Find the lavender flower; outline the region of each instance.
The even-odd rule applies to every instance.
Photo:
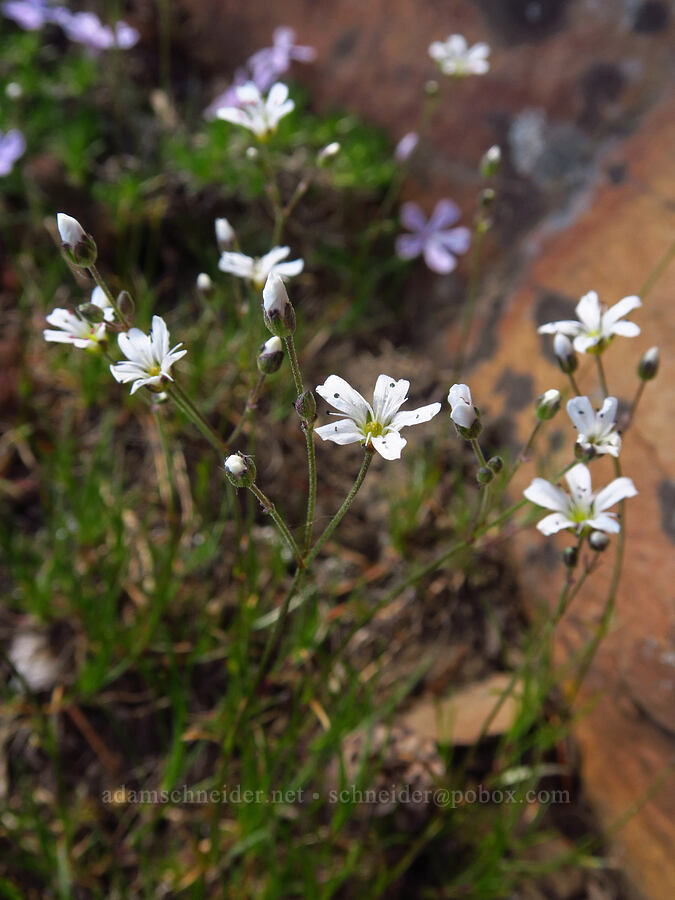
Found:
[[[47,4],[46,0],[10,0],[2,4],[2,12],[5,17],[10,19],[25,30],[36,30],[44,26],[46,22],[51,20],[51,15],[52,11]]]
[[[401,164],[408,160],[418,145],[419,140],[419,136],[417,132],[407,132],[398,143],[395,149],[394,154],[395,161],[400,164]]]
[[[123,21],[117,22],[113,28],[103,24],[96,14],[89,12],[72,13],[62,8],[53,18],[63,29],[67,37],[74,42],[81,43],[94,52],[98,52],[116,46],[122,49],[128,49],[136,44],[139,38],[139,33],[133,28]]]
[[[316,57],[316,51],[312,47],[295,44],[295,33],[293,29],[282,25],[273,32],[273,46],[259,50],[251,56],[248,62],[252,75],[252,79],[262,93],[266,91],[289,69],[292,60],[308,63],[314,61]]]
[[[10,173],[16,160],[21,157],[25,150],[25,140],[21,132],[15,129],[10,129],[4,136],[0,131],[0,177]]]
[[[220,108],[240,108],[243,102],[240,97],[238,89],[251,80],[244,67],[240,67],[235,71],[232,83],[228,87],[228,88],[216,97],[204,111],[204,117],[209,120],[215,120],[217,117],[217,113]]]
[[[401,210],[401,222],[412,234],[399,236],[396,241],[396,252],[401,259],[412,259],[423,254],[428,268],[440,274],[446,274],[454,270],[456,263],[456,255],[465,253],[470,245],[470,230],[465,227],[448,228],[460,218],[460,208],[450,199],[442,199],[437,204],[428,222],[419,205],[412,203],[405,203]]]

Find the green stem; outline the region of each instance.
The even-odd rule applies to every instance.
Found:
[[[191,420],[207,439],[218,453],[225,455],[228,453],[228,446],[199,411],[194,404],[181,388],[178,383],[174,381],[168,387],[168,392],[177,404],[182,410]]]
[[[315,453],[314,432],[314,423],[303,423],[307,445],[308,467],[308,493],[304,551],[306,557],[310,550],[316,500],[317,484],[316,459]]]
[[[604,397],[606,398],[609,396],[609,392],[605,375],[604,368],[600,353],[595,354],[599,377]]]
[[[581,392],[572,373],[567,373],[573,390],[576,397],[577,396],[582,396]]]
[[[305,560],[307,567],[315,559],[323,546],[330,537],[352,504],[364,480],[373,457],[374,451],[366,448],[363,461],[355,482],[342,505],[324,531]]]
[[[299,569],[303,569],[305,566],[301,552],[288,527],[272,502],[258,487],[255,483],[249,485],[249,490],[255,495],[260,502],[265,512],[269,514],[294,555]]]
[[[116,299],[107,284],[98,271],[94,264],[87,268],[97,285],[102,289],[115,313],[127,330],[131,327],[130,323],[121,311]]]
[[[303,381],[297,355],[293,337],[292,335],[288,335],[284,340],[286,345],[295,385],[298,396],[300,396],[304,391]]]
[[[245,409],[241,416],[239,421],[229,436],[227,442],[231,446],[234,441],[240,434],[251,412],[257,407],[257,403],[266,377],[265,373],[260,373],[256,383],[249,393]]]
[[[675,257],[675,240],[669,247],[660,261],[647,277],[639,293],[640,298],[644,300],[658,281],[665,270]]]
[[[467,294],[467,300],[464,306],[461,330],[456,362],[454,370],[453,381],[460,382],[465,362],[467,347],[474,315],[477,295],[478,279],[480,268],[480,260],[483,238],[487,231],[486,224],[481,212],[478,211],[474,227],[472,245],[470,279]]]
[[[542,425],[544,420],[538,419],[525,446],[519,455],[515,462],[512,470],[507,477],[503,485],[504,489],[512,480],[522,463],[527,460],[537,435]]]
[[[477,439],[471,439],[471,444],[480,466],[485,468],[487,465],[484,455],[480,447],[479,443]]]
[[[636,393],[631,405],[628,417],[628,422],[623,431],[624,435],[627,428],[631,425],[639,403],[646,385],[647,381],[640,380]]]

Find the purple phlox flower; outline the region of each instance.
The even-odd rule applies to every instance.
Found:
[[[26,146],[24,137],[22,133],[15,129],[11,129],[6,134],[0,133],[0,177],[10,173],[16,160],[23,155]]]
[[[122,49],[128,49],[136,44],[139,38],[139,33],[133,28],[123,21],[118,22],[112,27],[103,24],[96,14],[88,12],[69,13],[66,9],[62,9],[52,17],[63,29],[67,37],[71,40],[86,46],[92,51],[97,52],[116,46]]]
[[[431,216],[428,220],[419,206],[411,202],[405,203],[401,209],[401,222],[412,234],[400,235],[396,241],[396,252],[401,259],[412,259],[422,254],[428,267],[439,274],[447,274],[456,268],[456,255],[465,253],[469,248],[471,237],[471,231],[465,227],[450,228],[459,218],[461,214],[459,207],[452,200],[442,199],[437,204]]]
[[[2,4],[2,12],[4,16],[11,19],[18,25],[25,30],[36,30],[42,27],[48,21],[50,21],[52,11],[47,4],[46,0],[10,0]]]
[[[316,52],[314,48],[295,44],[295,32],[291,27],[281,26],[274,31],[273,38],[273,46],[259,50],[251,56],[248,62],[252,75],[252,79],[263,93],[288,70],[292,61],[296,61],[308,63],[316,60]]]

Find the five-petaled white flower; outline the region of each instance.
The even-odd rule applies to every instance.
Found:
[[[457,425],[464,428],[471,428],[477,417],[477,413],[473,404],[469,387],[465,384],[455,384],[449,389],[448,402],[451,407],[451,419]]]
[[[490,67],[488,59],[490,48],[488,44],[481,42],[469,47],[464,36],[459,34],[452,34],[444,41],[433,41],[429,47],[429,55],[438,65],[443,74],[451,76],[481,75],[487,73]]]
[[[169,334],[166,324],[162,318],[155,315],[152,320],[152,329],[150,335],[146,335],[139,328],[132,328],[127,332],[118,334],[119,348],[127,359],[116,363],[110,366],[111,372],[116,380],[121,383],[134,382],[131,389],[131,394],[135,393],[141,386],[156,388],[168,380],[173,381],[170,371],[173,364],[186,354],[188,350],[180,350],[181,344],[176,345],[173,349],[169,350]]]
[[[598,492],[592,493],[590,471],[586,465],[579,463],[565,474],[571,495],[542,478],[535,478],[524,492],[524,496],[532,502],[554,512],[541,520],[537,525],[538,530],[548,536],[565,529],[574,529],[578,535],[586,529],[593,529],[610,533],[620,532],[620,525],[615,514],[606,512],[607,509],[623,499],[634,496],[638,493],[631,479],[626,477],[618,477]]]
[[[617,399],[613,397],[607,397],[604,401],[601,409],[595,413],[587,396],[571,398],[567,404],[567,411],[574,425],[579,433],[577,443],[583,450],[618,457],[621,445],[621,438],[616,428],[615,422],[618,405]]]
[[[639,297],[634,295],[625,297],[608,309],[601,306],[596,292],[592,291],[581,297],[575,308],[579,320],[565,320],[544,324],[537,329],[540,334],[563,334],[573,338],[573,348],[578,352],[601,352],[615,335],[634,337],[640,334],[640,327],[632,322],[621,321],[628,313],[642,305]]]
[[[61,308],[55,308],[46,318],[47,323],[59,330],[43,329],[43,335],[45,340],[52,342],[58,342],[71,344],[77,348],[93,350],[98,349],[99,343],[105,339],[106,335],[105,322],[91,323],[68,310]]]
[[[264,97],[258,87],[252,81],[245,84],[236,88],[237,105],[218,109],[216,114],[218,118],[248,129],[260,138],[264,138],[276,131],[279,121],[293,110],[295,105],[293,100],[289,99],[289,88],[279,81],[270,88],[268,95]]]
[[[324,384],[317,387],[317,393],[324,399],[347,417],[315,429],[316,433],[324,440],[329,440],[341,445],[359,442],[376,451],[384,458],[391,460],[400,458],[402,449],[408,443],[399,433],[401,428],[429,421],[441,410],[441,403],[435,403],[410,411],[399,412],[400,408],[406,401],[410,384],[407,380],[396,381],[388,375],[380,374],[375,386],[372,406],[340,376],[330,375]]]
[[[257,289],[261,290],[270,274],[274,272],[284,278],[296,276],[303,270],[304,262],[301,258],[286,262],[282,262],[289,254],[291,249],[287,246],[275,247],[262,257],[258,258],[249,257],[242,253],[226,251],[222,253],[219,263],[220,270],[251,281]]]

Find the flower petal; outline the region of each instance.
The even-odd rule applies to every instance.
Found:
[[[564,475],[570,490],[574,503],[579,505],[583,505],[590,508],[592,495],[591,486],[591,476],[589,468],[584,463],[578,463]]]
[[[575,427],[580,434],[587,435],[591,434],[595,428],[596,420],[595,414],[588,397],[584,396],[570,399],[567,404],[567,412]]]
[[[604,488],[600,490],[594,498],[593,509],[595,513],[604,511],[618,502],[623,499],[637,495],[638,492],[632,480],[627,477],[621,477],[614,480]]]
[[[352,419],[343,419],[336,422],[332,422],[314,429],[315,433],[324,441],[328,440],[340,445],[344,445],[361,441],[364,439],[364,435],[357,429]]]
[[[254,263],[253,259],[241,253],[229,251],[225,251],[221,255],[218,266],[220,270],[244,278],[251,278],[253,273]]]
[[[533,479],[529,487],[522,492],[526,498],[536,505],[552,510],[560,512],[567,512],[570,506],[570,500],[568,495],[563,491],[544,479],[538,477]]]
[[[640,327],[635,323],[627,321],[619,321],[612,325],[609,334],[614,334],[626,337],[637,337],[641,332]],[[609,336],[607,331],[603,332]]]
[[[291,261],[279,263],[274,267],[274,271],[281,276],[285,278],[293,277],[301,273],[304,267],[304,260],[299,258],[299,259]]]
[[[633,310],[642,306],[639,296],[635,295],[631,295],[620,300],[606,311],[602,317],[603,332],[608,329],[613,330],[613,326],[621,319]]]
[[[398,432],[394,431],[386,434],[373,437],[371,441],[373,448],[384,458],[390,460],[399,459],[403,448],[407,442]]]
[[[586,524],[594,529],[603,531],[609,533],[618,533],[620,530],[620,524],[617,519],[615,514],[611,513],[600,513],[587,520]]]
[[[611,397],[606,397],[601,408],[597,414],[597,418],[601,424],[608,428],[611,424],[615,422],[618,406],[618,402],[617,398],[609,396]]]
[[[169,353],[169,334],[167,326],[164,320],[159,316],[153,314],[152,323],[152,338],[153,352],[156,360],[161,363],[162,359]]]
[[[448,399],[449,404],[453,407],[462,402],[471,406],[473,405],[469,385],[463,384],[453,384],[449,390]]]
[[[435,231],[447,228],[455,223],[461,217],[461,211],[458,205],[453,201],[447,198],[439,200],[429,220],[429,229]]]
[[[424,258],[427,265],[431,270],[439,274],[448,274],[456,268],[456,258],[449,250],[444,247],[438,237],[434,236],[427,240],[424,247]]]
[[[372,407],[375,421],[383,425],[389,424],[407,398],[410,382],[404,379],[398,381],[385,374],[380,374],[375,385]]]
[[[416,234],[410,235],[401,235],[397,237],[395,244],[396,253],[399,258],[407,260],[418,257],[424,249],[425,244],[425,240],[423,236]]]
[[[567,517],[564,513],[557,512],[545,517],[537,523],[537,529],[542,533],[547,536],[554,534],[564,529],[576,527],[576,523]]]
[[[585,330],[591,331],[595,331],[600,328],[601,316],[601,310],[597,292],[591,291],[581,297],[576,306],[575,311],[579,320],[583,325]]]
[[[462,226],[443,232],[438,233],[436,237],[442,244],[446,248],[456,254],[464,254],[468,249],[471,242],[471,231],[467,228]]]
[[[400,215],[400,219],[404,227],[414,232],[423,230],[426,226],[427,220],[421,208],[418,204],[411,202],[407,202],[402,205]]]
[[[259,260],[260,268],[265,271],[266,274],[280,262],[286,258],[290,253],[290,246],[278,246],[273,248]]]
[[[563,320],[550,323],[539,326],[537,330],[539,334],[555,334],[559,333],[572,336],[578,335],[583,329],[581,323],[575,320]]]
[[[317,393],[331,405],[351,418],[359,425],[364,424],[372,410],[366,400],[342,378],[336,375],[330,375],[322,385],[316,386]]]
[[[423,423],[431,420],[441,410],[441,404],[437,402],[411,411],[401,411],[396,414],[391,421],[389,427],[397,431],[404,427]]]

